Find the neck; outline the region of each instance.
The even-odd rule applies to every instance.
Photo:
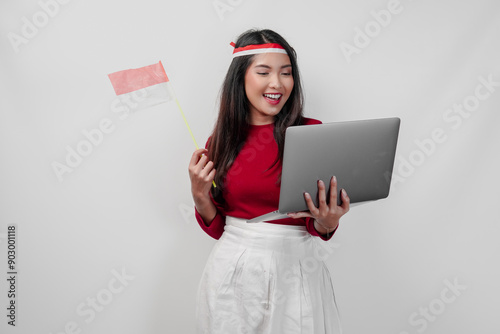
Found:
[[[250,125],[264,125],[273,124],[274,122],[274,116],[267,116],[259,117],[251,116],[249,122]]]

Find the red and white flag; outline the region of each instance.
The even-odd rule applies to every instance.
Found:
[[[167,102],[174,99],[174,95],[172,90],[168,83],[169,80],[161,62],[139,68],[124,70],[108,74],[109,78],[117,96],[125,103],[133,109],[141,109]]]
[[[193,141],[197,149],[199,148],[180,105],[170,84],[166,73],[160,60],[159,63],[135,69],[124,70],[112,73],[108,75],[116,94],[122,101],[126,103],[134,109],[140,109],[170,101],[174,99],[182,116]],[[216,187],[215,181],[212,181],[213,186]]]

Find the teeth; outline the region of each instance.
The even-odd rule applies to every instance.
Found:
[[[264,96],[268,97],[268,98],[276,100],[280,98],[282,94],[264,94]]]

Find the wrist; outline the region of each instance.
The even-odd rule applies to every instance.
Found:
[[[211,198],[209,194],[210,193],[198,193],[192,192],[192,196],[195,203],[206,203],[211,202]]]
[[[333,227],[329,227],[319,223],[315,218],[314,221],[314,226],[315,230],[319,233],[317,234],[328,237],[333,233],[338,226],[338,221]]]
[[[197,195],[193,194],[193,200],[196,207],[199,211],[203,211],[206,209],[204,208],[211,207],[213,204],[210,195],[206,194],[199,194]]]

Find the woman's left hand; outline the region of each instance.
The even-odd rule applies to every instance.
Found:
[[[324,182],[321,180],[318,181],[318,193],[319,207],[315,206],[309,193],[304,193],[304,197],[306,201],[309,211],[297,212],[288,214],[289,217],[294,218],[310,217],[315,219],[320,226],[324,228],[326,232],[330,232],[337,228],[340,218],[349,211],[350,205],[350,200],[344,188],[341,192],[342,205],[341,203],[340,207],[337,203],[337,181],[335,176],[333,176],[330,181],[330,188],[329,203],[327,203],[326,188]]]

